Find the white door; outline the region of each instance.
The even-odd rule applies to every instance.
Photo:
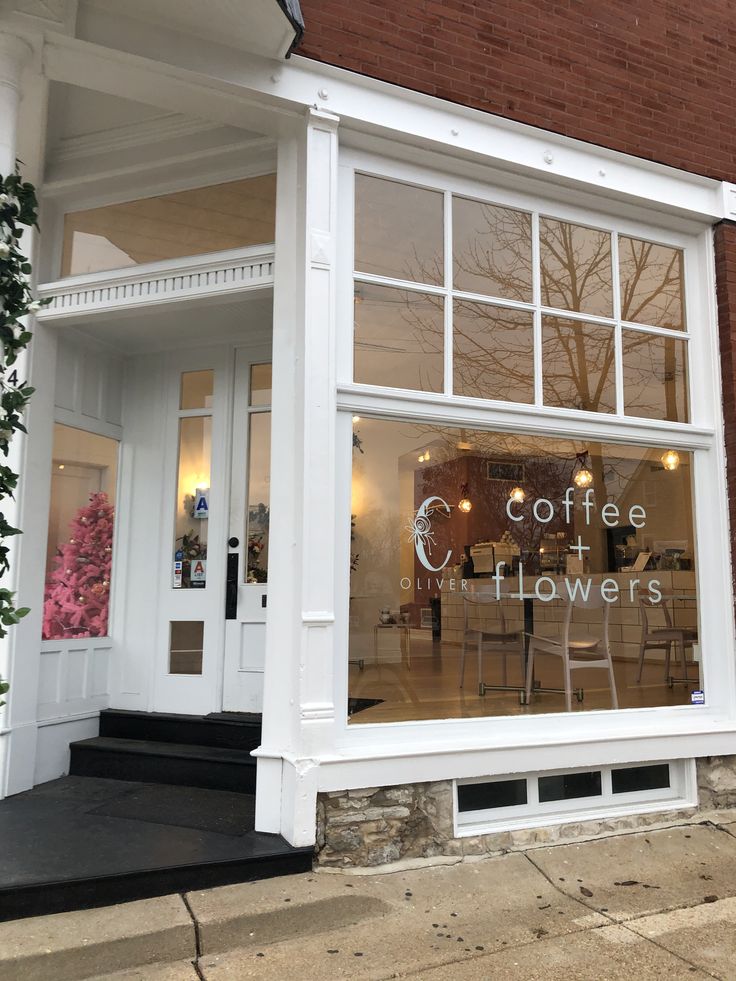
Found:
[[[265,645],[270,501],[271,373],[270,350],[245,349],[236,351],[232,435],[232,468],[225,604],[225,649],[222,706],[224,711],[261,712]]]
[[[161,512],[161,572],[157,606],[156,668],[153,703],[154,711],[197,714],[219,711],[222,702],[225,582],[230,474],[229,432],[232,391],[232,348],[220,347],[194,350],[169,356],[167,367],[167,414],[165,448],[162,462],[163,482],[163,504]]]

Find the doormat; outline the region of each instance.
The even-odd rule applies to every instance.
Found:
[[[348,717],[379,704],[383,703],[384,699],[356,698],[348,697]]]

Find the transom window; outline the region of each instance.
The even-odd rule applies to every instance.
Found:
[[[358,172],[355,177],[354,382],[362,384],[472,398],[689,423],[688,333],[685,308],[683,251],[677,248],[557,218]]]

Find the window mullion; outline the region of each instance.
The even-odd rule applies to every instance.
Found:
[[[453,299],[452,295],[453,279],[453,248],[452,225],[452,194],[446,191],[444,195],[444,285],[447,291],[444,306],[444,390],[446,395],[451,396],[454,391],[453,362]]]
[[[541,279],[539,229],[539,214],[535,211],[532,215],[532,277],[534,312],[533,330],[534,334],[534,405],[539,406],[543,405],[543,374],[541,295]]]
[[[612,281],[613,293],[613,310],[616,323],[614,347],[615,353],[615,375],[616,415],[623,415],[625,410],[624,401],[623,358],[623,336],[621,324],[621,308],[620,277],[618,242],[618,233],[612,232],[611,239]]]

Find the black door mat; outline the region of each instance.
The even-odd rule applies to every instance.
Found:
[[[348,717],[375,706],[383,703],[384,699],[358,698],[348,697]]]

